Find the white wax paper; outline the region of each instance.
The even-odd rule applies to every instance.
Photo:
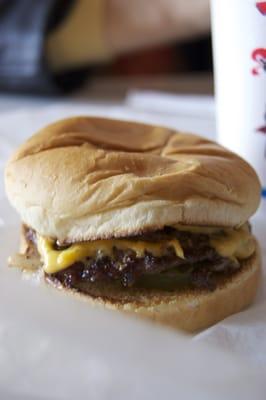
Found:
[[[65,104],[59,104],[39,109],[23,109],[0,114],[0,265],[0,399],[6,400],[15,399],[140,399],[265,399],[266,381],[266,293],[263,281],[256,303],[247,310],[229,318],[197,335],[189,336],[121,314],[96,308],[41,284],[22,279],[21,272],[7,267],[6,258],[17,250],[19,233],[19,218],[9,205],[5,197],[2,175],[6,159],[14,149],[37,129],[50,122],[65,116],[85,114],[101,115],[154,122],[211,136],[214,131],[213,104],[210,98],[205,116],[195,110],[195,100],[190,115],[178,114],[178,110],[167,113],[156,113],[138,108],[135,97],[129,97],[127,105]],[[265,257],[266,249],[264,239],[266,233],[265,222],[265,203],[253,220],[254,231],[259,236]]]

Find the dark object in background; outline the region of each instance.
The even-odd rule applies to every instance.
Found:
[[[173,75],[178,73],[193,72],[212,71],[212,48],[210,35],[208,36],[197,40],[183,44],[169,44],[135,52],[129,55],[121,56],[113,63],[100,69],[104,75],[126,76],[161,75]]]
[[[212,56],[212,49],[211,36],[205,38],[177,46],[183,54],[187,62],[187,65],[190,71],[195,72],[208,71],[212,71],[213,67]]]
[[[46,64],[44,56],[44,43],[46,35],[50,30],[54,29],[71,10],[73,0],[0,0],[0,90],[50,94],[70,90],[78,84],[81,84],[88,75],[88,68],[83,68],[77,72],[67,71],[63,74],[57,75],[53,75]]]

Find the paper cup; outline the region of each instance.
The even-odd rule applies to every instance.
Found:
[[[215,85],[217,104],[217,117],[218,139],[220,143],[242,156],[254,166],[260,178],[263,188],[263,194],[266,198],[266,1],[242,0],[212,0],[212,20],[213,42],[215,73]]]

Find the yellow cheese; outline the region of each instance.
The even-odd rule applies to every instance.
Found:
[[[249,232],[248,223],[246,223],[237,229],[216,227],[203,227],[199,226],[179,225],[175,225],[175,229],[182,231],[187,231],[193,233],[200,233],[209,235],[210,239],[210,244],[221,256],[230,258],[235,259],[244,259],[250,257],[254,253],[255,249],[255,241],[253,237]]]
[[[104,240],[100,240],[75,244],[64,250],[54,250],[53,241],[40,236],[39,235],[37,244],[38,246],[38,250],[42,258],[45,272],[50,273],[55,273],[64,269],[76,262],[88,257],[95,257],[96,254],[100,253],[111,256],[114,248],[115,247],[122,250],[131,249],[136,252],[137,257],[142,257],[146,250],[156,256],[164,255],[167,248],[173,247],[177,256],[184,258],[184,254],[179,242],[177,239],[166,241],[157,242],[133,241],[121,239]]]
[[[253,254],[255,250],[255,241],[252,235],[248,231],[246,226],[244,226],[239,229],[235,230],[233,229],[224,231],[221,235],[215,235],[212,237],[210,239],[211,246],[215,248],[215,249],[221,256],[226,257],[232,258],[243,259],[247,258]]]
[[[165,254],[167,248],[172,247],[178,257],[184,258],[184,254],[178,239],[164,240],[160,242],[135,241],[124,239],[114,239],[85,242],[74,244],[63,250],[55,250],[52,240],[39,236],[37,244],[39,252],[42,258],[45,272],[50,273],[55,273],[68,267],[74,263],[88,257],[94,257],[100,253],[108,256],[112,256],[114,247],[122,250],[133,249],[136,253],[137,257],[142,257],[146,250],[156,256],[160,256]],[[223,230],[210,228],[209,236],[211,245],[221,256],[233,259],[245,259],[252,255],[255,250],[255,240],[249,232],[247,224],[238,229],[231,229]],[[201,232],[207,234],[206,229],[200,232],[200,227],[196,227],[197,233]],[[194,229],[195,227],[191,227],[191,231],[196,233]],[[189,231],[189,227],[185,230]]]

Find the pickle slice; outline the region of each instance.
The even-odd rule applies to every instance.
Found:
[[[157,274],[145,275],[141,276],[134,286],[135,287],[147,289],[156,289],[161,290],[170,291],[186,287],[190,285],[191,281],[190,271],[186,272],[181,272],[177,270],[170,271],[164,272]]]

